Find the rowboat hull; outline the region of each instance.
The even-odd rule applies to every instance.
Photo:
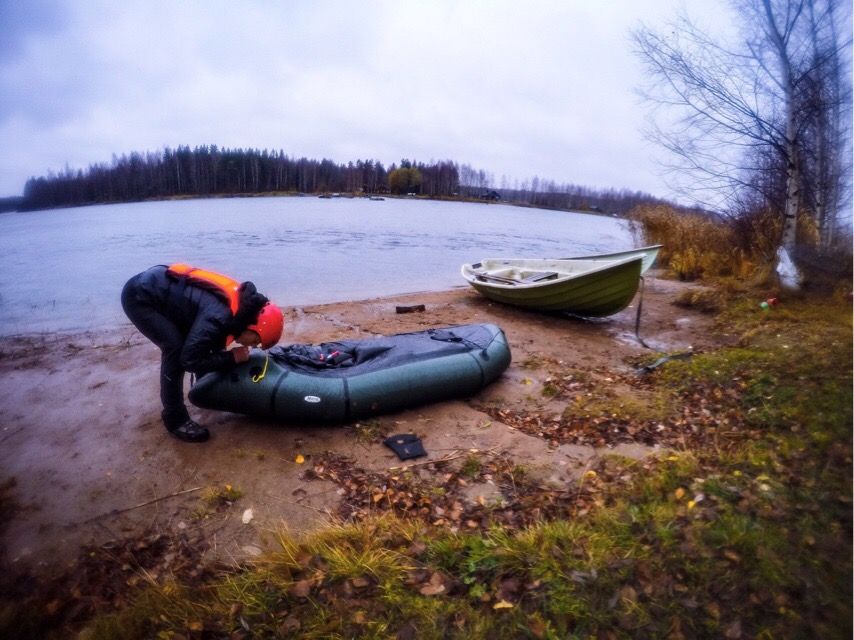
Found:
[[[569,264],[561,264],[560,260],[543,261],[535,260],[510,260],[484,261],[475,265],[463,265],[462,274],[472,287],[488,298],[497,302],[540,311],[566,312],[587,317],[604,317],[618,312],[630,304],[638,289],[643,261],[642,255],[618,260],[574,260]],[[539,282],[513,284],[488,280],[491,274],[517,274],[524,275],[538,269],[545,273],[555,273],[557,277]]]

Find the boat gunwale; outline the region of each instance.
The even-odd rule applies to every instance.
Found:
[[[662,243],[639,248],[623,251],[601,254],[597,254],[581,256],[574,256],[555,259],[558,260],[571,260],[594,259],[609,259],[607,258],[637,253],[644,253],[659,252],[664,246]]]
[[[641,254],[644,260],[641,271],[641,276],[651,268],[657,259],[659,253],[664,246],[663,244],[657,244],[619,252],[562,258],[559,260],[573,260],[592,259],[597,260],[613,258],[637,254]]]

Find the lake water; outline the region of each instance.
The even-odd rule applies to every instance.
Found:
[[[424,201],[412,199],[321,199],[314,197],[286,197],[195,200],[108,205],[0,215],[0,253],[4,262],[0,274],[0,335],[107,328],[126,321],[118,297],[127,278],[153,265],[186,262],[255,282],[259,290],[282,306],[306,305],[412,292],[442,290],[465,284],[458,272],[461,264],[489,257],[554,257],[621,250],[635,245],[625,222],[607,217],[488,204]]]

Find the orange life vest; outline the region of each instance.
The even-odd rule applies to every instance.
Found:
[[[177,263],[168,266],[167,272],[175,276],[187,278],[193,284],[218,294],[228,302],[232,315],[236,315],[239,305],[239,282],[225,275],[210,271],[197,268],[181,263]],[[234,341],[234,336],[228,336],[226,340],[227,345]]]
[[[188,278],[191,283],[219,294],[226,299],[234,316],[237,312],[239,305],[239,282],[229,277],[218,273],[197,268],[181,263],[177,263],[168,266],[168,272],[173,275]]]

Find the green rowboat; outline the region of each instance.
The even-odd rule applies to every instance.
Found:
[[[591,317],[601,317],[614,314],[628,306],[637,292],[647,253],[609,260],[599,255],[584,259],[489,259],[473,264],[462,265],[461,274],[477,291],[494,301],[540,311],[556,311]]]

